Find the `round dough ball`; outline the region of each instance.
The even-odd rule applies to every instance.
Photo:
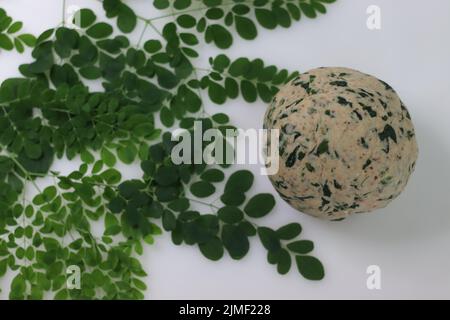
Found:
[[[391,86],[375,77],[348,68],[318,68],[302,74],[281,89],[267,110],[264,122],[264,129],[278,129],[280,134],[279,143],[279,169],[277,173],[269,177],[275,188],[284,200],[298,210],[313,216],[330,220],[340,220],[354,213],[361,213],[384,207],[401,193],[415,167],[418,151],[413,125],[407,109]],[[266,153],[270,155],[271,142],[269,138],[266,147]]]

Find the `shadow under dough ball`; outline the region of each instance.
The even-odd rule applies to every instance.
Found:
[[[279,153],[279,171],[269,177],[277,192],[295,209],[313,216],[330,220],[345,219],[349,214],[367,212],[384,207],[401,193],[415,167],[418,151],[413,124],[409,112],[393,88],[386,83],[372,76],[346,68],[318,68],[302,74],[283,87],[274,98],[265,115],[264,129],[279,129],[279,146],[268,140],[266,147],[266,156],[271,155],[270,147],[278,147]]]

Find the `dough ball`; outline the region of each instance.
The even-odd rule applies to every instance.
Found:
[[[414,129],[409,112],[392,87],[372,76],[346,68],[318,68],[302,74],[281,89],[267,110],[264,121],[264,129],[279,129],[279,171],[275,174],[268,177],[281,197],[297,210],[319,218],[334,220],[340,220],[354,213],[367,212],[384,207],[401,193],[415,167],[418,151]],[[266,153],[270,154],[271,141],[267,140]]]

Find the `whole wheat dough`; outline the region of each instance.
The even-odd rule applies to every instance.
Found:
[[[414,169],[418,152],[414,129],[409,112],[391,86],[375,77],[348,68],[318,68],[302,74],[281,89],[267,110],[264,122],[264,129],[279,129],[280,133],[279,147],[280,160],[278,173],[270,176],[270,180],[282,198],[299,211],[318,217],[331,220],[339,220],[353,213],[361,213],[384,207],[401,193]],[[265,147],[270,148],[270,140]]]

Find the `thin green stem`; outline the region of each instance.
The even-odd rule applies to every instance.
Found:
[[[218,206],[214,205],[211,203],[209,203],[199,200],[187,197],[185,198],[189,200],[189,201],[196,202],[196,203],[204,205],[217,210],[220,209]]]
[[[154,24],[149,20],[148,19],[148,24],[159,36],[163,37],[162,33],[160,32],[158,28],[156,28]]]
[[[63,0],[62,3],[62,25],[65,26],[66,20],[66,0]]]
[[[22,213],[22,227],[25,231],[27,224],[27,220],[24,213],[23,215]],[[26,236],[23,236],[22,244],[24,252],[26,251],[27,245]],[[22,205],[24,209],[25,207],[25,193],[23,190],[22,195]],[[29,265],[29,261],[27,257],[26,262],[27,267]],[[26,189],[26,185],[24,185],[24,190]]]
[[[195,67],[194,66],[195,70],[204,72],[208,72],[209,73],[214,72],[214,70],[206,68],[199,67]]]
[[[210,116],[206,111],[205,108],[204,99],[203,101],[203,96],[202,92],[200,88],[197,88],[197,92],[201,101],[202,118],[205,114],[206,114]],[[193,71],[195,78],[198,81],[200,81],[198,76],[196,68],[194,68]]]
[[[138,41],[136,47],[140,47],[145,33],[149,25],[149,22],[145,21],[147,22],[144,22],[144,27],[141,33]]]
[[[39,193],[42,193],[42,191],[40,188],[32,178],[32,174],[22,166],[15,156],[11,155],[10,158],[15,164],[24,174],[26,177],[33,185]]]

